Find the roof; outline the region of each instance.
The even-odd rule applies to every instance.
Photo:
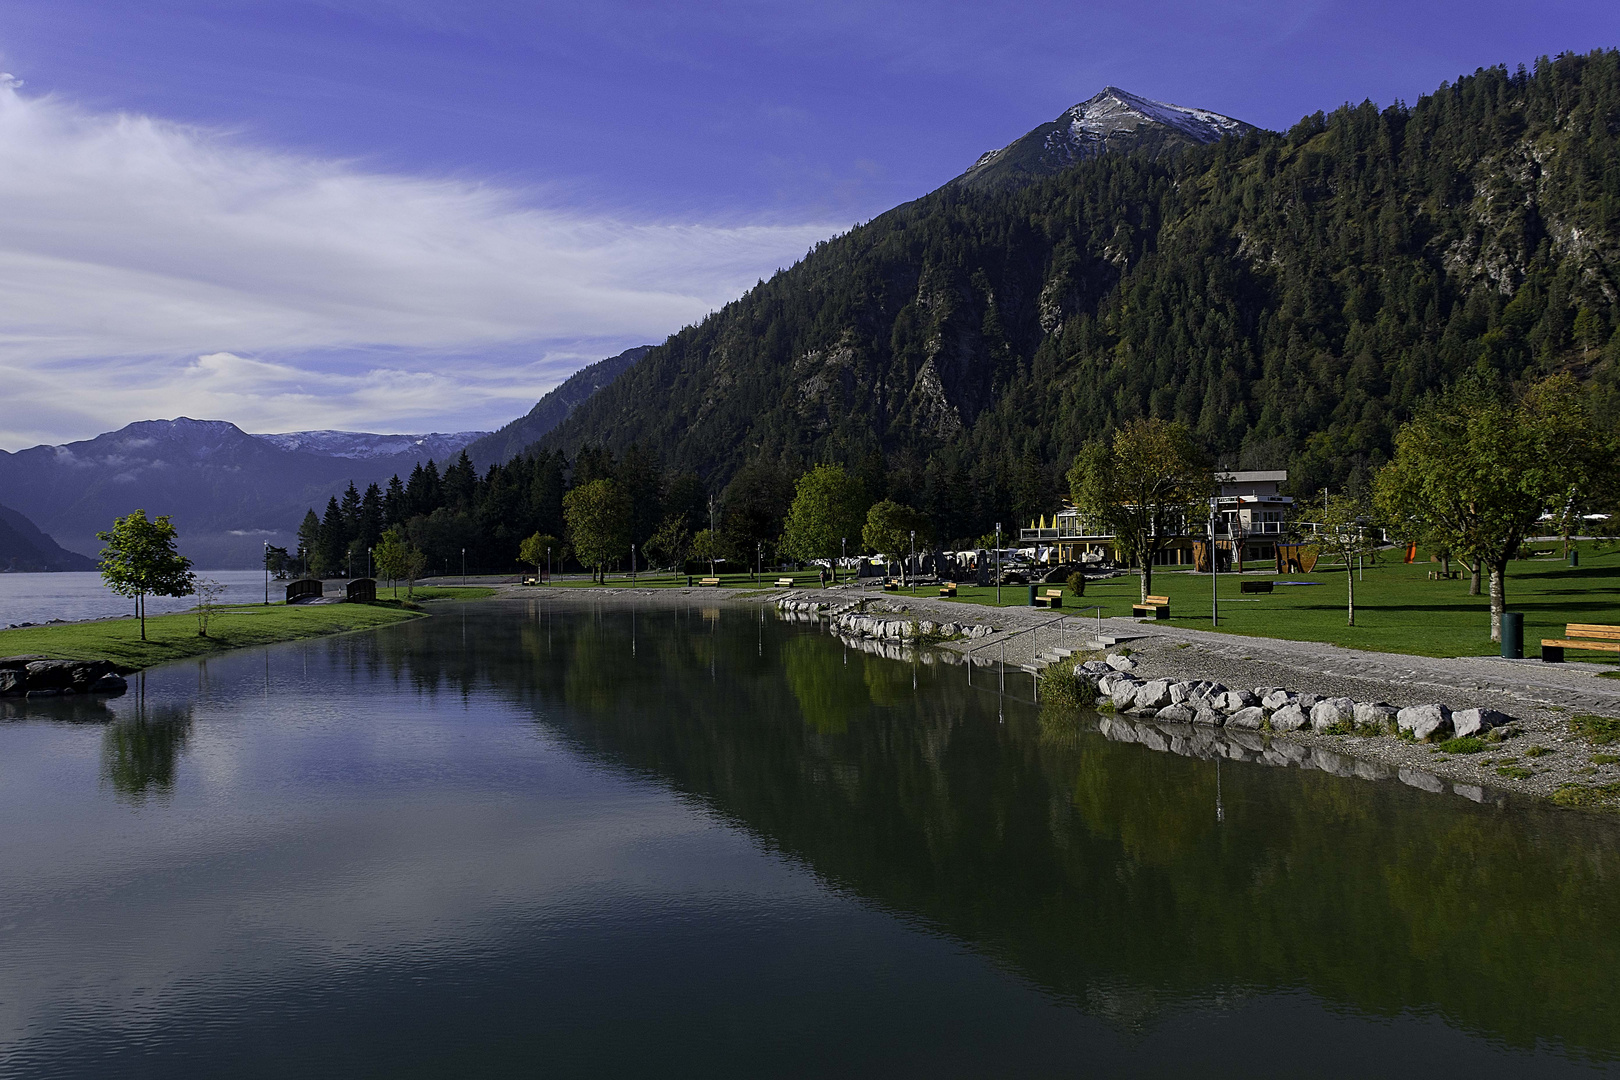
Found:
[[[1223,482],[1230,483],[1257,482],[1286,482],[1288,478],[1287,470],[1263,470],[1261,471],[1235,471],[1218,473],[1218,479]]]

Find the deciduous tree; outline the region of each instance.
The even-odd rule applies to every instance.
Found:
[[[1139,562],[1141,600],[1144,604],[1152,588],[1152,569],[1155,558],[1170,540],[1184,532],[1188,521],[1208,517],[1207,502],[1215,484],[1212,470],[1182,423],[1140,418],[1116,430],[1110,443],[1094,441],[1084,446],[1068,474],[1072,500],[1084,513],[1105,524],[1115,537],[1123,557]]]
[[[787,554],[802,560],[835,559],[840,555],[845,539],[860,539],[865,510],[862,487],[840,465],[820,465],[800,477],[783,532],[782,545]]]
[[[1593,490],[1616,466],[1614,448],[1596,428],[1580,387],[1571,376],[1557,375],[1535,384],[1517,400],[1477,383],[1463,384],[1432,403],[1396,434],[1396,456],[1375,478],[1375,501],[1382,516],[1406,531],[1428,533],[1464,559],[1480,561],[1489,575],[1491,640],[1500,641],[1507,564],[1534,530],[1543,513]]]
[[[147,595],[178,597],[189,595],[194,591],[195,580],[189,559],[179,554],[176,547],[177,532],[168,514],[148,520],[144,509],[136,509],[127,516],[116,518],[112,530],[97,533],[97,538],[105,544],[99,566],[104,582],[116,593],[136,600],[142,640],[146,640],[145,599]]]
[[[926,547],[931,539],[931,525],[926,515],[911,507],[891,499],[886,499],[872,505],[868,511],[861,537],[866,548],[872,552],[898,558],[904,568],[906,555],[914,533],[918,543]]]
[[[615,480],[604,478],[590,481],[564,495],[564,512],[576,559],[593,570],[593,580],[605,580],[605,568],[614,560],[629,555],[632,502]]]

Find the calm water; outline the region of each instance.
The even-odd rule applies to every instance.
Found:
[[[77,621],[133,615],[134,602],[108,590],[97,572],[72,572],[68,573],[0,573],[0,628],[23,622],[43,623],[53,620]],[[215,580],[227,587],[219,603],[261,603],[264,596],[264,572],[252,570],[198,571],[198,576]],[[196,597],[175,598],[148,597],[147,606],[148,615],[191,609],[196,603]],[[270,595],[273,600],[283,596],[285,584],[271,580]]]
[[[300,643],[156,670],[105,709],[88,701],[0,705],[0,1076],[359,1076],[1548,1076],[1620,1072],[1620,824],[1603,818],[1502,807],[1318,772],[1196,760],[1104,738],[1091,719],[1000,697],[962,669],[882,660],[752,609],[562,613],[519,602],[465,606],[377,633]]]

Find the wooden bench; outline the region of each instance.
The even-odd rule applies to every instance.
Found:
[[[706,577],[699,580],[701,586],[720,586],[720,577]]]
[[[1240,581],[1240,593],[1272,593],[1274,588],[1274,583],[1271,581]]]
[[[790,576],[776,579],[776,586],[781,587],[791,587],[794,585],[794,581]]]
[[[1146,602],[1133,605],[1133,616],[1146,617],[1150,616],[1158,620],[1167,620],[1169,616],[1169,596],[1148,595]]]
[[[1546,663],[1562,663],[1566,649],[1588,650],[1620,653],[1620,625],[1588,624],[1566,624],[1565,639],[1542,639],[1541,644],[1541,660]]]
[[[1428,572],[1428,580],[1455,580],[1460,578],[1460,571],[1432,571]]]
[[[884,581],[883,586],[884,591],[899,591],[900,587],[899,583],[893,579],[888,579]]]
[[[957,586],[955,582],[951,582],[940,588],[938,593],[942,597],[957,597]]]
[[[1034,600],[1034,606],[1038,607],[1057,608],[1062,608],[1062,589],[1047,589],[1044,595],[1037,595]]]

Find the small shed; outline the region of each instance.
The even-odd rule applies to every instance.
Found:
[[[349,582],[347,586],[347,600],[351,602],[364,601],[368,602],[376,600],[376,581],[372,578],[359,578]]]

